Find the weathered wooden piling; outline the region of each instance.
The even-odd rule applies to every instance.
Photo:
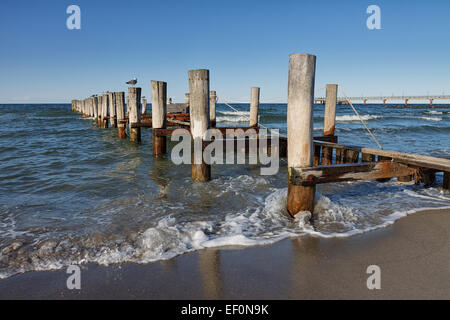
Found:
[[[163,156],[166,152],[166,136],[157,136],[154,129],[161,129],[166,128],[167,101],[167,83],[160,81],[151,81],[152,101],[152,127],[153,131],[152,135],[153,155],[158,156]]]
[[[210,120],[210,127],[214,128],[215,126],[216,128],[216,101],[217,97],[216,95],[216,91],[210,91],[210,114],[209,112]]]
[[[194,142],[194,157],[192,165],[192,179],[195,181],[207,181],[211,179],[211,167],[204,162],[202,145],[207,130],[210,126],[209,119],[209,70],[202,69],[198,70],[189,70],[190,106],[190,125],[192,138]]]
[[[116,105],[115,95],[113,92],[109,92],[111,93],[108,93],[109,107],[110,127],[113,128],[117,128],[117,124]]]
[[[115,92],[116,109],[118,128],[118,136],[121,140],[126,138],[126,133],[125,112],[125,93],[123,92]]]
[[[98,114],[97,123],[99,128],[102,128],[102,118],[103,110],[102,112],[103,106],[103,96],[99,96],[97,97],[98,101]]]
[[[288,101],[287,125],[288,133],[288,171],[289,175],[287,205],[287,209],[290,215],[294,216],[301,211],[309,211],[313,214],[315,193],[315,185],[311,186],[305,186],[293,185],[291,182],[291,175],[293,175],[293,168],[303,168],[313,166],[313,111],[316,56],[307,54],[291,54],[289,64]]]
[[[86,101],[87,101],[88,109],[88,113],[89,117],[93,117],[93,107],[92,98],[87,98]]]
[[[326,95],[324,115],[324,121],[323,136],[334,136],[335,132],[336,110],[337,96],[337,92],[338,84],[327,84],[326,89]],[[322,150],[322,158],[321,165],[332,165],[333,148],[323,147]]]
[[[103,95],[102,96],[101,116],[101,128],[108,128],[108,118],[107,120],[108,114],[108,96],[109,95],[105,94]]]
[[[254,127],[258,126],[258,112],[259,106],[260,92],[260,88],[258,87],[252,87],[251,90],[251,94],[250,115],[250,121],[249,125],[250,127]]]
[[[129,87],[128,90],[128,98],[129,106],[128,104],[129,122],[129,129],[130,141],[132,142],[141,143],[141,128],[136,124],[140,124],[141,114],[140,108],[141,92],[141,88]]]
[[[142,98],[142,109],[141,111],[143,115],[146,114],[147,103],[147,99],[146,98]]]
[[[98,109],[98,99],[97,97],[93,97],[92,99],[93,103],[93,111],[94,115],[93,115],[95,123],[98,125],[98,114],[99,116]]]
[[[87,116],[86,107],[86,101],[84,98],[82,101],[82,111],[83,117],[86,117]]]

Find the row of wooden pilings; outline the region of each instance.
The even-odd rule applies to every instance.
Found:
[[[375,150],[356,151],[355,147],[338,145],[335,132],[337,94],[337,84],[327,84],[324,118],[323,137],[313,137],[313,115],[316,56],[307,54],[291,54],[289,64],[287,122],[288,139],[280,139],[280,149],[275,152],[287,154],[288,162],[288,185],[287,210],[293,216],[302,211],[313,212],[316,184],[340,181],[361,180],[378,180],[393,177],[405,177],[416,173],[416,167],[427,167],[444,172],[444,186],[450,187],[449,171],[450,165],[446,160],[428,157],[412,158],[408,155],[394,152],[383,152]],[[189,121],[173,120],[167,112],[167,82],[151,81],[152,103],[151,125],[152,131],[153,153],[156,157],[167,154],[166,137],[171,135],[173,130],[166,128],[170,125],[188,127],[194,144],[204,145],[206,130],[216,127],[216,92],[210,90],[210,77],[209,70],[202,69],[188,71],[189,85],[189,93],[185,95],[186,103],[189,108]],[[130,141],[139,143],[141,138],[140,129],[147,126],[141,120],[142,109],[145,113],[146,102],[143,101],[141,111],[141,88],[129,87],[128,92],[128,120],[126,120],[124,92],[107,93],[100,97],[93,97],[80,101],[72,101],[72,109],[97,119],[99,127],[106,128],[108,118],[112,127],[118,126],[119,138],[126,138],[126,122],[129,126]],[[192,178],[196,181],[208,181],[212,178],[210,165],[206,164],[201,154],[194,154],[192,168]],[[260,88],[251,88],[250,119],[249,127],[239,127],[239,129],[255,128],[259,132],[258,115]],[[343,162],[352,163],[358,162],[360,152],[363,164],[352,164],[342,165]],[[387,161],[386,155],[396,157],[395,161]],[[336,164],[333,165],[333,150],[336,150]],[[376,153],[381,164],[374,163]],[[223,126],[216,129],[228,129]],[[282,141],[286,144],[283,148]]]
[[[189,88],[190,92],[185,94],[185,104],[189,110],[189,115],[184,115],[183,121],[189,118],[189,122],[176,120],[176,115],[167,113],[167,104],[172,103],[171,98],[167,98],[167,83],[162,81],[151,81],[152,107],[150,121],[151,121],[153,154],[158,157],[167,153],[167,143],[166,138],[172,134],[171,130],[166,130],[169,124],[176,127],[189,127],[193,143],[203,145],[206,130],[216,127],[216,106],[217,96],[216,91],[209,90],[209,69],[189,70]],[[83,100],[72,100],[72,110],[82,113],[84,117],[93,117],[100,128],[108,128],[108,119],[111,128],[118,128],[118,138],[127,138],[126,126],[128,122],[130,142],[141,143],[141,127],[149,127],[149,117],[146,113],[147,100],[143,99],[141,104],[141,88],[131,86],[128,90],[127,104],[125,112],[125,92],[108,92],[100,96],[93,96]],[[211,179],[211,170],[210,165],[206,164],[203,157],[197,155],[192,164],[192,179],[198,181],[207,181]],[[249,128],[258,128],[258,114],[260,94],[260,88],[252,87],[251,92],[250,117]]]
[[[316,60],[315,56],[303,54],[290,55],[288,99],[288,167],[309,167],[314,165],[313,134],[313,115],[315,66]],[[190,92],[185,95],[186,103],[189,107],[191,137],[194,143],[202,143],[207,129],[216,125],[216,91],[209,91],[209,70],[202,69],[188,71]],[[126,125],[125,96],[124,92],[110,92],[100,96],[96,96],[81,100],[72,100],[72,109],[96,120],[100,128],[108,128],[108,118],[112,128],[118,128],[118,138],[126,138]],[[151,119],[153,132],[152,136],[153,154],[159,156],[166,153],[166,134],[158,134],[158,129],[165,129],[167,125],[167,83],[160,81],[151,81],[152,109]],[[129,87],[128,92],[127,107],[130,142],[140,142],[141,138],[139,122],[141,122],[141,104],[145,115],[146,101],[140,103],[141,95],[141,88]],[[294,186],[289,183],[287,207],[289,212],[292,216],[301,211],[313,211],[315,187]],[[324,128],[324,136],[334,136],[337,94],[337,84],[329,84],[327,88]],[[207,181],[211,179],[211,167],[201,159],[194,159],[192,166],[192,179],[198,181]],[[251,92],[249,128],[258,128],[258,113],[260,94],[260,88],[252,87]]]

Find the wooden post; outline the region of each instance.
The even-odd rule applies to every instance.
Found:
[[[321,156],[321,149],[322,149],[320,145],[314,145],[314,166],[316,166],[320,164]],[[323,162],[323,159],[322,160]]]
[[[424,184],[425,188],[426,187],[432,186],[435,182],[436,178],[436,171],[428,169],[419,170],[421,171],[421,179]]]
[[[128,90],[128,100],[129,104],[128,108],[129,116],[129,127],[130,141],[132,142],[141,143],[141,127],[134,127],[133,125],[140,123],[141,115],[140,108],[141,92],[141,88],[129,87]]]
[[[94,112],[93,99],[91,96],[89,99],[88,97],[89,112],[89,116],[92,117],[94,116]]]
[[[189,93],[185,93],[185,99],[186,109],[186,113],[189,113],[190,100]]]
[[[216,128],[216,91],[210,91],[210,114],[209,112],[210,118],[210,127],[214,128],[215,126]]]
[[[315,74],[316,56],[307,54],[291,54],[289,64],[288,101],[287,125],[288,133],[288,171],[289,175],[287,205],[287,209],[290,215],[294,216],[301,211],[308,211],[312,213],[314,208],[315,186],[299,186],[291,184],[291,168],[301,168],[313,166],[314,157],[313,144],[313,112]]]
[[[111,128],[117,128],[117,123],[116,106],[115,95],[112,91],[108,94],[109,106],[110,125]]]
[[[104,128],[108,128],[108,118],[107,120],[108,112],[108,95],[106,94],[105,93],[102,97],[102,106],[101,123],[102,123],[101,127]]]
[[[210,166],[204,162],[203,155],[203,148],[202,148],[204,136],[206,134],[206,130],[210,128],[209,119],[209,70],[202,69],[198,70],[189,70],[190,108],[190,125],[192,137],[194,144],[194,158],[192,164],[192,179],[195,181],[209,181],[211,178],[211,170]]]
[[[351,150],[347,149],[349,150],[345,150],[344,156],[345,158],[344,163],[358,163],[359,159],[359,152],[357,151]]]
[[[118,126],[118,136],[121,140],[126,138],[126,123],[122,122],[125,120],[125,93],[123,92],[115,92],[116,109]]]
[[[378,154],[377,159],[378,162],[383,161],[388,161],[392,160],[392,158],[381,156],[379,156]],[[382,183],[387,182],[391,180],[391,178],[379,178],[381,179],[377,179],[375,180]]]
[[[327,84],[326,89],[326,97],[324,115],[324,123],[323,136],[334,136],[335,132],[336,110],[337,96],[337,92],[338,84]],[[322,165],[332,165],[333,148],[324,147],[322,150]]]
[[[102,126],[102,116],[103,112],[102,110],[103,100],[103,96],[99,96],[97,97],[98,103],[98,113],[97,124],[100,129]]]
[[[252,87],[251,90],[251,95],[250,114],[250,121],[249,126],[252,127],[258,126],[258,113],[260,94],[260,88],[258,87]]]
[[[443,189],[450,190],[450,172],[443,172]]]
[[[93,104],[94,120],[97,125],[98,125],[98,115],[99,117],[98,108],[98,99],[97,97],[93,97],[92,100],[93,100]]]
[[[82,111],[83,117],[86,117],[87,113],[86,112],[86,101],[84,98],[82,101]]]
[[[143,115],[146,114],[147,100],[146,98],[142,98],[142,113]]]
[[[362,162],[375,162],[376,158],[375,155],[370,154],[362,153],[361,159],[362,157]]]
[[[155,129],[166,128],[167,100],[167,83],[160,81],[151,81],[152,103],[152,128]],[[155,130],[153,130],[152,137],[153,151],[153,155],[158,156],[164,155],[166,152],[166,136],[155,136]]]

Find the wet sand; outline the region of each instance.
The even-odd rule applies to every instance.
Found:
[[[0,280],[0,299],[450,299],[450,210],[435,210],[417,213],[399,220],[389,227],[364,234],[342,239],[324,239],[313,237],[302,237],[285,240],[273,245],[238,249],[205,250],[183,255],[168,261],[157,262],[144,265],[132,264],[105,267],[96,265],[83,265],[81,273],[81,290],[67,290],[66,285],[67,276],[66,270],[27,273]],[[369,265],[378,265],[381,269],[381,290],[368,290],[366,285],[367,277],[366,270]]]

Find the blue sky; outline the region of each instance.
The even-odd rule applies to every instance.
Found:
[[[65,102],[105,91],[126,91],[125,82],[136,75],[145,96],[150,96],[150,80],[168,81],[168,94],[176,101],[184,101],[184,93],[188,91],[187,73],[189,69],[209,68],[211,78],[211,89],[216,90],[222,101],[249,101],[250,86],[260,86],[262,102],[286,101],[287,91],[288,57],[292,53],[309,53],[317,55],[316,89],[328,83],[339,83],[348,95],[373,95],[450,93],[450,1],[379,0],[369,1],[293,1],[235,0],[143,1],[134,0],[122,1],[78,0],[39,1],[1,0],[0,5],[0,103]],[[67,30],[66,25],[66,9],[71,3],[81,7],[81,30]],[[368,30],[366,8],[373,3],[381,8],[382,30]],[[324,93],[317,91],[315,95],[320,96]]]

